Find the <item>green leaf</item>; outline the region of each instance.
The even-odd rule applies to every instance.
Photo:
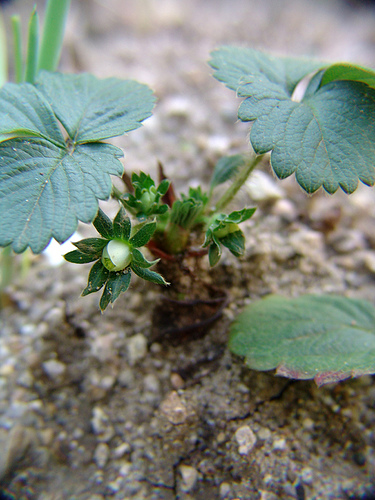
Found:
[[[145,280],[149,281],[155,284],[164,285],[169,285],[169,283],[165,281],[163,277],[158,273],[142,267],[138,266],[133,263],[131,265],[131,269],[141,278]]]
[[[243,155],[237,154],[238,155],[227,156],[220,158],[217,163],[216,163],[211,181],[211,190],[217,186],[223,183],[232,178],[236,175],[238,171],[244,164],[245,160]]]
[[[126,214],[125,208],[121,207],[116,216],[113,222],[113,226],[115,237],[128,242],[130,236],[131,230],[131,223],[129,218]]]
[[[107,270],[100,261],[97,261],[92,267],[89,274],[87,287],[83,290],[82,295],[83,296],[99,291],[103,287],[107,281],[110,275],[110,271]]]
[[[115,234],[112,222],[110,218],[99,208],[97,215],[93,222],[93,224],[95,228],[105,239],[110,240],[115,238]]]
[[[84,264],[92,262],[98,259],[98,257],[85,253],[79,250],[74,250],[64,255],[64,259],[68,261],[69,262],[77,264]]]
[[[64,126],[70,137],[76,143],[81,143],[97,141],[121,135],[139,127],[142,121],[151,115],[155,100],[149,87],[134,81],[109,78],[101,80],[90,74],[61,74],[42,71],[36,85],[51,105],[57,117]]]
[[[279,375],[297,379],[313,379],[320,385],[362,375],[375,373],[375,309],[369,302],[332,295],[307,295],[294,299],[271,295],[247,306],[231,326],[229,345],[230,350],[237,355],[246,357],[246,364],[251,368],[257,370],[270,370],[276,368]]]
[[[83,222],[92,222],[98,210],[98,199],[108,199],[112,187],[110,174],[121,175],[123,168],[121,163],[118,159],[122,154],[118,148],[104,143],[77,145],[72,152],[68,147],[60,147],[42,139],[30,138],[29,140],[15,139],[0,144],[1,169],[0,174],[0,246],[12,245],[13,250],[17,253],[23,252],[29,245],[34,253],[40,253],[48,244],[52,237],[61,242],[67,240],[75,231],[79,220]]]
[[[295,173],[297,181],[307,192],[312,193],[321,187],[331,194],[339,188],[350,194],[357,188],[358,180],[369,186],[375,184],[375,122],[373,118],[375,111],[375,90],[362,82],[359,71],[354,76],[357,81],[338,80],[330,81],[330,70],[326,69],[327,83],[319,87],[314,80],[301,102],[292,101],[292,93],[299,81],[313,71],[324,68],[324,64],[315,62],[303,62],[298,59],[276,58],[251,50],[224,47],[215,53],[211,65],[217,69],[216,77],[238,92],[239,96],[245,98],[239,109],[238,115],[241,120],[253,122],[249,139],[256,153],[261,154],[271,151],[271,164],[277,176],[283,179]]]
[[[147,223],[141,226],[141,228],[130,238],[129,243],[135,248],[144,246],[148,243],[156,229],[156,222],[150,222],[152,223]]]
[[[80,241],[72,243],[77,247],[79,251],[88,255],[92,257],[98,258],[101,256],[103,248],[108,244],[108,240],[99,238],[87,238]]]
[[[257,50],[246,48],[242,48],[231,46],[224,46],[212,52],[209,64],[216,70],[214,74],[215,78],[222,82],[230,89],[237,91],[241,84],[247,81],[247,77],[255,74],[264,75],[266,79],[280,87],[291,96],[296,86],[302,78],[322,68],[327,66],[327,63],[305,58],[276,57]]]
[[[131,277],[131,273],[128,269],[127,271],[119,273],[111,273],[107,281],[101,298],[99,304],[102,313],[110,303],[114,303],[121,293],[127,291],[130,285]]]
[[[56,145],[64,147],[65,143],[64,138],[60,130],[58,122],[51,107],[40,92],[32,85],[28,83],[17,84],[7,83],[0,90],[0,127],[1,141],[19,137],[38,137],[47,139]]]
[[[330,66],[325,70],[321,82],[321,86],[325,85],[333,81],[342,80],[347,80],[361,82],[366,84],[375,89],[375,71],[369,68],[359,66],[347,63],[338,63]]]
[[[360,82],[336,81],[323,86],[314,94],[299,102],[292,101],[288,95],[274,85],[258,77],[240,88],[239,95],[246,98],[239,110],[239,118],[244,121],[255,121],[251,129],[250,140],[256,153],[261,154],[271,150],[271,164],[277,176],[282,179],[295,173],[297,182],[309,193],[314,193],[321,185],[331,195],[340,187],[345,193],[352,193],[357,187],[359,180],[368,185],[373,185],[375,181],[375,123],[373,119],[375,108],[375,90]]]

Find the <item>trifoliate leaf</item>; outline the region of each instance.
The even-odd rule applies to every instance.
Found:
[[[254,77],[253,81],[239,88],[239,95],[246,98],[239,110],[239,118],[244,121],[255,121],[250,132],[250,140],[256,153],[261,154],[271,150],[271,164],[277,176],[283,179],[295,173],[297,182],[309,193],[313,193],[322,186],[331,195],[340,187],[345,193],[351,193],[357,188],[358,180],[369,186],[375,183],[375,122],[373,118],[375,111],[375,90],[360,82],[336,81],[326,84],[315,93],[299,102],[295,102],[279,88],[260,77]]]
[[[107,281],[110,275],[110,271],[107,270],[100,261],[97,261],[92,267],[89,274],[87,287],[83,290],[82,295],[83,296],[99,291],[103,287]]]
[[[150,240],[156,228],[156,222],[152,222],[142,225],[141,228],[130,238],[129,242],[133,247],[137,248],[146,245]]]
[[[90,74],[65,74],[53,73],[42,71],[36,83],[37,88],[42,92],[71,138],[76,143],[81,143],[97,141],[121,135],[139,127],[142,121],[151,115],[155,100],[149,87],[134,81],[109,78],[101,80]]]
[[[113,222],[113,226],[115,237],[125,241],[129,239],[131,231],[131,223],[129,218],[126,214],[125,208],[121,207],[115,218]]]
[[[375,307],[366,301],[331,295],[307,295],[294,299],[271,295],[247,306],[232,324],[229,343],[230,350],[237,355],[246,357],[246,364],[251,368],[257,370],[266,370],[277,369],[276,374],[296,379],[313,379],[320,385],[362,375],[375,373]]]
[[[340,188],[349,194],[356,189],[359,180],[367,185],[374,185],[375,178],[375,93],[372,70],[356,67],[349,70],[345,65],[335,65],[331,67],[319,62],[288,58],[276,58],[257,51],[232,47],[224,47],[213,53],[211,64],[216,70],[215,77],[237,92],[240,97],[245,98],[239,109],[238,115],[241,120],[253,122],[249,139],[256,153],[261,154],[271,151],[271,164],[277,176],[282,179],[295,173],[297,181],[307,192],[312,193],[322,186],[330,195]],[[292,94],[300,80],[319,69],[317,78],[312,80],[300,103],[292,99]]]
[[[67,240],[76,229],[79,220],[83,222],[92,222],[98,210],[98,199],[105,199],[109,197],[112,187],[110,174],[121,175],[123,168],[118,158],[123,154],[117,147],[102,143],[78,145],[72,150],[68,147],[59,147],[43,139],[29,138],[28,140],[16,139],[0,143],[1,166],[0,171],[0,246],[12,245],[13,250],[17,253],[23,252],[28,245],[34,253],[40,253],[48,244],[52,237],[61,242]]]

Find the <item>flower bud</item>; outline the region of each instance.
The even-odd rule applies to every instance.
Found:
[[[102,265],[110,271],[120,271],[128,267],[132,260],[132,256],[131,249],[128,243],[124,241],[115,240],[111,240],[104,249],[102,255]]]

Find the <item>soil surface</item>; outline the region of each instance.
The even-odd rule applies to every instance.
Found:
[[[254,217],[246,224],[247,250],[240,262],[229,256],[211,273],[204,258],[194,279],[198,287],[202,277],[211,286],[227,291],[228,301],[219,320],[188,335],[179,336],[180,331],[159,335],[173,323],[160,288],[134,280],[129,291],[101,316],[97,296],[80,297],[90,266],[54,265],[47,256],[30,256],[30,268],[8,288],[9,303],[1,310],[0,360],[0,500],[211,499],[371,500],[375,498],[375,383],[371,375],[318,389],[313,381],[293,381],[246,369],[242,360],[231,355],[226,346],[230,322],[243,305],[272,292],[294,297],[304,293],[335,293],[375,301],[375,207],[373,190],[362,186],[349,198],[341,192],[331,197],[322,192],[308,198],[292,180],[276,181],[266,162],[240,196],[240,202],[259,207]],[[100,77],[115,76],[136,79],[152,86],[159,100],[153,116],[141,128],[115,142],[125,150],[125,169],[155,173],[158,160],[181,192],[201,182],[206,186],[215,161],[224,154],[248,151],[248,125],[236,121],[238,102],[233,94],[213,78],[206,62],[212,49],[226,43],[261,48],[284,54],[353,61],[375,67],[375,9],[370,3],[320,0],[213,0],[181,2],[170,0],[73,0],[61,68],[65,71],[89,71]],[[6,5],[7,17],[18,7],[27,12],[33,2]],[[82,235],[94,234],[91,227],[79,227]],[[114,207],[109,204],[104,209],[113,214]],[[188,308],[182,314],[195,316]]]

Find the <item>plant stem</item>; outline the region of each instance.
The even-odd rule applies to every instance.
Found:
[[[38,68],[39,70],[44,69],[50,71],[55,71],[57,68],[61,52],[66,20],[70,5],[71,0],[47,0],[46,10],[44,22],[43,33],[40,50]]]
[[[0,7],[0,88],[7,82],[8,78],[7,53],[6,35],[3,16]]]
[[[257,165],[260,163],[264,156],[265,155],[257,155],[253,156],[246,161],[243,168],[239,173],[233,182],[227,190],[218,201],[215,205],[214,210],[216,212],[223,210],[233,199],[239,190],[241,188]]]
[[[22,41],[20,16],[16,15],[11,17],[14,45],[14,60],[15,82],[20,84],[23,80],[23,70],[22,47]]]
[[[38,59],[39,37],[39,19],[36,10],[35,6],[30,17],[29,23],[28,40],[25,75],[25,81],[33,84],[37,73],[38,65]]]

